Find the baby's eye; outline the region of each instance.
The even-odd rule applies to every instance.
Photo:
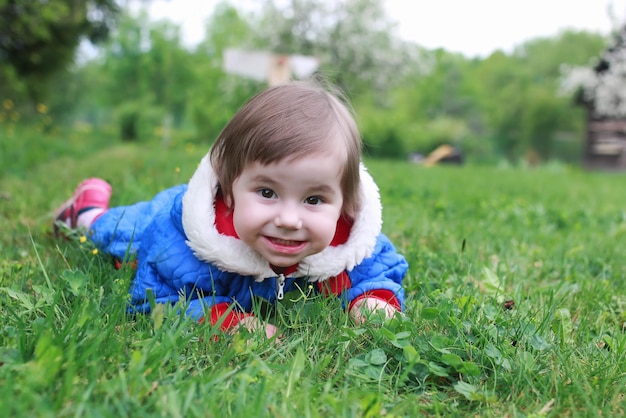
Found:
[[[262,188],[257,191],[258,194],[264,198],[270,199],[276,196],[273,190],[266,188]]]
[[[323,203],[323,199],[321,197],[317,196],[310,196],[312,197],[308,197],[305,199],[305,203],[311,205],[318,205]]]

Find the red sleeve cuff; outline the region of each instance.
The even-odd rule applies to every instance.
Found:
[[[132,269],[137,269],[137,265],[138,263],[136,259],[134,260],[129,261],[125,262],[117,258],[116,258],[112,261],[114,262],[114,266],[116,270],[119,270],[126,264],[130,265]]]
[[[372,298],[380,300],[387,303],[396,309],[396,310],[401,311],[401,306],[399,301],[393,292],[389,290],[379,289],[375,290],[369,291],[362,294],[356,298],[350,303],[348,311],[350,311],[355,303],[360,300],[367,298]]]
[[[225,331],[233,328],[238,325],[243,318],[254,315],[248,313],[235,311],[231,308],[229,303],[224,302],[212,306],[211,311],[211,325],[215,325],[220,322],[220,330]],[[207,319],[204,317],[198,322],[202,323]]]

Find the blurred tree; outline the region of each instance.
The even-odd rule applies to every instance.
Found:
[[[601,48],[603,38],[596,34],[568,31],[554,37],[531,40],[517,48],[511,55],[499,50],[484,59],[472,59],[442,50],[420,52],[420,59],[409,63],[394,91],[388,108],[375,106],[367,94],[356,100],[364,137],[372,154],[381,153],[385,143],[393,144],[395,155],[405,155],[412,152],[427,153],[441,143],[450,143],[460,146],[475,150],[496,150],[500,155],[515,161],[531,152],[544,160],[560,155],[558,151],[567,149],[571,158],[572,141],[578,138],[583,125],[580,109],[573,106],[568,98],[559,95],[558,89],[562,64],[588,62]]]
[[[510,56],[499,50],[485,59],[478,61],[464,72],[464,77],[474,80],[473,87],[475,103],[483,116],[486,129],[484,133],[493,139],[495,148],[508,158],[513,160],[524,157],[530,150],[544,160],[555,156],[556,137],[575,138],[582,138],[583,120],[579,109],[575,108],[569,99],[559,94],[560,75],[563,67],[569,64],[574,65],[587,62],[601,50],[604,38],[600,35],[582,31],[565,31],[554,37],[529,40],[515,49]]]
[[[54,0],[50,1],[30,0],[0,0],[0,87],[8,82],[23,82],[22,86],[28,93],[33,104],[37,104],[44,92],[46,84],[51,76],[71,62],[77,47],[83,38],[95,43],[103,41],[107,36],[115,21],[119,9],[116,0]]]
[[[541,159],[546,160],[559,155],[559,147],[573,140],[581,142],[583,138],[584,120],[581,109],[574,107],[570,98],[560,94],[561,76],[564,67],[574,66],[587,64],[600,53],[606,44],[606,37],[600,34],[583,31],[566,30],[553,37],[539,38],[528,41],[514,50],[513,57],[518,59],[520,64],[526,67],[525,73],[526,81],[522,95],[524,104],[518,116],[522,119],[519,140],[525,152],[536,153]]]
[[[200,43],[193,54],[191,67],[194,81],[192,92],[189,96],[189,103],[190,117],[196,130],[198,137],[204,141],[212,141],[242,104],[255,93],[265,86],[261,83],[225,73],[222,68],[224,50],[229,47],[237,47],[253,45],[251,41],[254,37],[252,29],[254,18],[244,16],[235,8],[223,2],[217,5],[206,26],[206,36],[204,41]]]
[[[523,60],[525,65],[529,67],[534,76],[535,82],[558,82],[561,75],[562,65],[587,65],[592,57],[599,56],[601,52],[606,46],[607,41],[605,36],[595,33],[584,31],[566,30],[553,37],[536,38],[526,42],[514,50],[513,55]]]
[[[465,77],[471,62],[461,55],[449,53],[443,50],[437,50],[428,52],[420,51],[421,59],[408,64],[404,71],[407,75],[401,78],[389,98],[389,106],[381,106],[369,95],[363,95],[354,103],[358,109],[364,138],[372,154],[383,152],[383,144],[388,143],[393,144],[396,156],[405,156],[410,153],[427,154],[439,145],[446,144],[458,144],[471,134],[471,127],[478,118],[472,87],[472,78]]]
[[[348,0],[344,2],[336,2],[335,9],[331,10],[332,24],[322,41],[329,61],[324,67],[336,82],[351,95],[357,95],[367,91],[373,91],[376,99],[381,104],[385,104],[385,97],[388,91],[399,83],[405,73],[406,65],[411,58],[418,58],[410,54],[417,51],[393,36],[395,24],[386,16],[382,0]]]
[[[524,97],[524,108],[520,116],[521,120],[520,145],[528,152],[535,153],[544,160],[550,159],[553,155],[557,134],[561,131],[567,129],[568,110],[571,106],[568,100],[555,94],[555,90],[541,88],[536,85],[531,85],[526,91]],[[580,116],[578,120],[583,121]]]
[[[167,143],[170,129],[173,134],[181,127],[188,131],[195,128],[197,136],[204,139],[213,139],[243,102],[263,86],[234,76],[226,75],[222,69],[222,52],[225,47],[239,44],[242,39],[249,37],[248,23],[236,10],[222,2],[216,8],[207,26],[206,39],[193,49],[183,45],[180,35],[180,27],[168,21],[150,21],[146,12],[123,14],[109,40],[103,44],[96,55],[75,69],[73,80],[80,86],[81,96],[74,101],[79,104],[74,116],[93,124],[102,125],[114,121],[122,138],[129,140],[160,137]]]
[[[605,48],[596,55],[594,62],[580,63],[566,67],[563,72],[562,89],[565,93],[574,98],[578,103],[592,109],[594,117],[603,118],[616,118],[621,119],[626,116],[626,96],[624,86],[626,82],[625,60],[626,42],[626,24],[620,28],[615,30],[611,39],[607,41]]]
[[[528,85],[527,66],[518,58],[507,55],[501,51],[497,51],[485,59],[478,62],[467,75],[477,81],[475,85],[476,90],[475,95],[477,105],[485,123],[485,130],[483,134],[494,141],[496,149],[506,158],[515,159],[519,153],[523,153],[521,146],[521,116],[524,110],[524,92]]]
[[[98,60],[103,73],[101,86],[97,90],[103,104],[116,109],[122,139],[133,140],[147,136],[153,136],[156,128],[160,127],[165,142],[169,141],[169,131],[173,125],[180,125],[184,117],[187,98],[193,84],[193,75],[191,63],[191,52],[182,46],[179,27],[166,21],[158,22],[149,22],[147,14],[143,12],[135,17],[126,14],[122,17],[116,30],[110,40],[106,43]]]
[[[285,2],[266,0],[259,24],[255,28],[255,38],[254,45],[259,48],[265,48],[277,53],[312,55],[318,56],[322,61],[321,71],[351,97],[371,91],[377,92],[378,101],[384,102],[386,94],[400,79],[408,61],[415,57],[410,54],[417,51],[393,36],[395,24],[385,14],[382,0],[292,0]]]

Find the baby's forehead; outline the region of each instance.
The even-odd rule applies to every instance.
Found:
[[[309,160],[312,161],[323,160],[327,160],[335,166],[345,166],[347,159],[347,150],[343,147],[335,147],[331,146],[326,148],[321,148],[316,150],[312,150],[286,155],[278,156],[275,158],[270,159],[252,158],[245,162],[242,168],[244,169],[251,165],[271,166],[281,164],[289,165]]]
[[[304,158],[316,158],[331,155],[342,157],[347,155],[350,141],[339,129],[333,129],[322,135],[311,135],[278,140],[270,138],[266,140],[259,138],[259,142],[244,158],[251,162],[271,163],[286,160],[296,160]]]

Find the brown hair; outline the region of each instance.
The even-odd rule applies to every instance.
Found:
[[[256,162],[266,165],[286,159],[295,159],[333,148],[331,141],[338,137],[342,140],[347,156],[343,170],[341,184],[344,202],[343,211],[350,216],[354,216],[359,209],[359,168],[361,153],[361,139],[350,109],[337,98],[337,93],[332,93],[320,85],[307,82],[293,82],[266,89],[255,96],[238,111],[221,132],[210,151],[210,160],[218,179],[224,198],[230,198],[232,191],[232,186],[247,164]]]

